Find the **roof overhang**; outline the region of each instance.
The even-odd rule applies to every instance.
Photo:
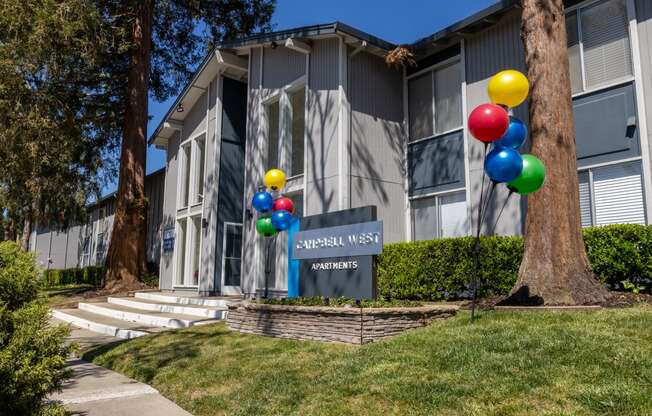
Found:
[[[167,148],[169,141],[176,133],[181,131],[185,119],[191,109],[204,92],[208,91],[211,81],[219,74],[237,79],[241,79],[247,75],[247,60],[229,51],[215,49],[206,57],[189,82],[175,101],[150,137],[149,142],[159,148],[163,149]]]

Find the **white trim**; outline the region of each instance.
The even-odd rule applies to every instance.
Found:
[[[235,226],[239,226],[241,230],[242,236],[244,236],[244,224],[240,223],[230,222],[223,222],[223,238],[221,254],[222,258],[220,289],[220,293],[223,295],[238,295],[242,294],[242,271],[240,278],[240,286],[225,286],[225,263],[226,257],[225,253],[227,232],[227,227],[230,225]],[[241,272],[242,270],[242,246],[241,248],[240,262],[241,264]]]
[[[586,166],[578,167],[578,173],[591,169],[614,165],[642,160],[642,155],[633,157],[606,162],[598,163]]]
[[[286,48],[305,54],[309,54],[311,51],[311,46],[306,43],[293,38],[289,38],[285,41],[284,45]]]
[[[635,78],[632,74],[632,76],[628,76],[611,81],[607,83],[602,84],[587,90],[578,92],[571,96],[573,99],[599,92],[605,90],[616,87],[629,84],[635,82]]]
[[[350,154],[349,150],[350,136],[349,132],[350,128],[350,107],[347,95],[348,91],[348,59],[346,45],[342,37],[338,37],[338,45],[338,125],[337,129],[338,139],[338,208],[341,210],[350,207],[350,197],[349,193],[350,183]]]
[[[578,42],[579,46],[580,62],[581,81],[582,87],[582,91],[586,91],[587,87],[586,82],[585,63],[584,56],[584,49],[582,28],[581,13],[581,8],[576,8],[576,18]],[[565,12],[565,17],[569,13]]]
[[[403,166],[405,174],[404,179],[404,215],[406,231],[405,235],[406,237],[406,241],[411,241],[412,237],[411,214],[409,195],[409,166],[408,155],[409,119],[408,96],[408,80],[406,76],[406,68],[403,66],[403,78],[402,82],[403,88],[403,120],[404,138],[402,146],[403,148]]]
[[[463,122],[462,126],[451,129],[441,133],[439,133],[426,137],[411,141],[408,141],[408,146],[422,142],[434,139],[454,133],[456,133],[464,130],[466,121],[464,119]],[[463,108],[463,116],[465,112]],[[463,102],[465,101],[464,99]]]
[[[309,134],[308,129],[309,125],[309,111],[310,83],[309,85],[310,77],[310,54],[306,54],[305,59],[306,59],[305,66],[305,82],[306,80],[304,111],[304,146],[303,191],[303,213],[306,213],[307,204],[305,194],[306,194],[308,177],[308,148]]]
[[[202,135],[207,135],[207,127],[204,128],[204,129],[193,135],[181,142],[180,143],[180,147],[186,144],[195,140],[201,136]]]
[[[457,187],[459,188],[455,188],[446,190],[432,192],[430,193],[417,195],[409,196],[409,200],[412,201],[422,199],[438,196],[461,192],[466,190],[466,187]]]
[[[645,93],[643,86],[642,64],[640,54],[640,46],[638,34],[638,23],[636,15],[634,0],[627,0],[627,11],[629,24],[630,46],[630,51],[632,59],[632,67],[635,79],[634,82],[637,112],[637,116],[642,162],[643,189],[646,219],[648,225],[652,220],[652,176],[650,154],[649,131],[648,133]]]
[[[465,39],[462,39],[460,43],[460,59],[462,87],[461,95],[462,109],[462,119],[464,158],[465,190],[466,190],[465,196],[467,211],[467,232],[473,232],[472,228],[473,222],[471,198],[470,169],[470,160],[469,162],[470,150],[468,128],[467,87],[466,60],[465,54],[466,50]]]
[[[456,63],[461,60],[460,54],[456,55],[422,69],[412,74],[406,76],[406,79],[409,80],[424,74],[430,71],[435,71],[447,66],[452,65]]]

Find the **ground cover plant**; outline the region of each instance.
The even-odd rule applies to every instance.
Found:
[[[92,352],[86,356],[97,363],[148,383],[192,413],[198,415],[471,415],[652,415],[652,305],[640,305],[632,308],[576,312],[483,312],[475,323],[469,324],[469,314],[463,311],[453,318],[435,322],[426,328],[410,331],[388,340],[363,346],[351,346],[253,336],[230,331],[222,323],[157,334]]]
[[[330,298],[326,297],[314,296],[316,297],[275,298],[271,298],[267,299],[263,298],[257,299],[253,302],[262,304],[279,305],[302,306],[318,306],[341,307],[379,308],[398,307],[416,307],[423,306],[423,302],[418,301],[380,298],[375,300],[363,299],[356,299],[341,297]]]

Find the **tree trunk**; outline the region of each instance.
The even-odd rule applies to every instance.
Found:
[[[136,14],[133,26],[133,39],[134,43],[128,81],[128,92],[120,161],[120,174],[114,223],[106,261],[105,288],[114,291],[142,287],[137,278],[146,271],[146,226],[147,204],[144,190],[148,112],[148,83],[150,64],[152,22],[154,0],[135,1]]]
[[[575,137],[573,119],[566,29],[563,0],[523,0],[521,35],[525,51],[525,57],[531,89],[529,105],[530,127],[532,145],[531,153],[542,160],[547,172],[545,184],[541,189],[529,196],[526,224],[524,257],[520,267],[518,280],[510,295],[503,303],[526,305],[575,305],[598,304],[605,301],[609,296],[608,292],[595,278],[586,254],[581,229]]]
[[[25,217],[23,224],[23,229],[21,239],[21,246],[24,251],[29,251],[29,245],[30,237],[32,229],[32,216],[30,212]]]

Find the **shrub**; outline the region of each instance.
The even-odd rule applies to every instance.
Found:
[[[381,296],[389,298],[427,300],[450,300],[470,297],[470,282],[473,270],[473,236],[425,241],[387,244],[378,260],[378,282]],[[637,290],[650,292],[652,288],[652,226],[634,225],[611,225],[584,229],[583,233],[589,260],[598,278],[608,287],[615,290]],[[515,283],[523,253],[523,241],[521,237],[493,237],[481,237],[481,252],[479,296],[506,295]]]
[[[314,297],[301,297],[276,299],[272,298],[266,299],[258,299],[254,301],[257,303],[275,305],[310,306],[350,307],[357,306],[364,308],[401,307],[412,307],[423,306],[422,302],[406,300],[389,299],[381,298],[374,300],[360,300],[357,305],[355,299],[343,297],[331,298],[316,296]]]
[[[104,273],[104,268],[101,266],[89,266],[82,268],[56,269],[51,269],[44,272],[43,277],[43,282],[45,287],[49,287],[56,286],[74,284],[89,284],[97,287],[101,286]]]
[[[0,414],[21,415],[41,414],[47,409],[41,404],[48,393],[60,387],[68,373],[65,369],[65,360],[74,347],[66,346],[64,342],[69,330],[64,326],[53,326],[49,324],[48,308],[36,301],[38,269],[36,268],[33,255],[23,252],[18,245],[12,242],[2,242],[0,246],[0,381]],[[47,411],[53,414],[54,409],[48,406]]]
[[[601,281],[611,289],[619,290],[627,289],[622,282],[627,281],[634,287],[645,287],[648,292],[652,286],[652,226],[645,226],[628,224],[588,228],[584,232],[584,238],[588,256],[594,271]]]
[[[26,253],[21,249],[19,245],[11,242],[2,242],[0,245],[0,304],[4,304],[9,310],[14,310],[37,297],[38,282],[36,278],[38,272],[35,262],[35,257],[33,253]]]
[[[388,298],[413,299],[432,301],[470,297],[470,279],[473,269],[473,253],[475,241],[474,237],[461,237],[424,241],[399,243],[386,245],[378,263],[378,275],[380,294]],[[494,237],[481,237],[481,252],[479,296],[485,296],[505,293],[513,286],[522,256],[522,239],[518,237]]]

